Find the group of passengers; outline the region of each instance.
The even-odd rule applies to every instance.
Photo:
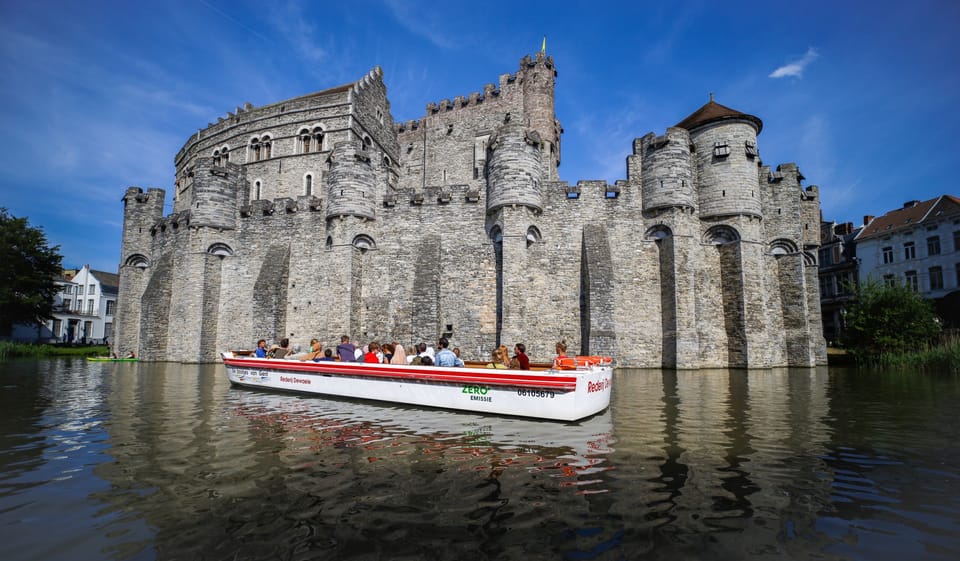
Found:
[[[375,363],[379,364],[460,367],[465,365],[459,348],[449,349],[449,340],[445,337],[439,338],[436,351],[424,342],[410,347],[409,354],[399,342],[379,344],[376,340],[362,347],[355,341],[351,342],[350,337],[344,334],[335,350],[330,348],[323,349],[323,343],[316,339],[311,339],[308,352],[296,353],[290,346],[289,339],[283,338],[279,343],[268,348],[265,338],[258,341],[255,356],[261,358],[275,358],[317,362],[328,361]],[[506,345],[500,345],[491,352],[491,360],[485,368],[530,370],[530,363],[524,343],[517,343],[514,348],[514,356],[510,357]],[[562,341],[556,344],[558,356],[554,363],[565,357],[566,345]]]

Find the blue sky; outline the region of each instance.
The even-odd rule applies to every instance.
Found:
[[[521,56],[538,51],[544,34],[558,70],[556,112],[564,127],[561,180],[622,179],[632,139],[670,127],[703,105],[714,91],[717,102],[760,117],[765,125],[758,142],[764,164],[798,163],[809,185],[819,185],[825,218],[859,223],[865,214],[879,215],[908,201],[958,193],[952,182],[958,161],[955,131],[960,130],[960,1],[788,2],[646,1],[622,2],[432,2],[355,0],[350,2],[213,0],[138,2],[0,1],[0,126],[2,130],[0,206],[44,229],[51,244],[59,245],[66,265],[115,271],[120,258],[121,196],[129,185],[167,188],[169,212],[174,155],[195,131],[247,101],[258,106],[355,81],[376,65],[382,66],[395,120],[421,118],[427,103],[470,93],[517,69]]]

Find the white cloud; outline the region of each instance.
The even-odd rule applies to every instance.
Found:
[[[806,67],[819,57],[819,53],[811,46],[804,55],[799,59],[788,63],[774,70],[768,77],[772,78],[794,77],[801,78]]]

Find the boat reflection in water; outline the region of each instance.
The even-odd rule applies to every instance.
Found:
[[[607,456],[612,450],[612,424],[609,410],[576,423],[563,423],[420,408],[324,398],[273,394],[234,389],[231,398],[237,416],[250,420],[253,435],[273,440],[282,435],[283,448],[277,452],[283,458],[300,463],[299,468],[304,469],[324,465],[330,468],[347,468],[358,461],[368,464],[380,463],[386,468],[411,468],[426,459],[439,469],[485,472],[497,478],[508,468],[541,473],[561,479],[561,487],[574,487],[577,494],[605,492],[604,488],[595,488],[602,480],[587,477],[611,468]]]

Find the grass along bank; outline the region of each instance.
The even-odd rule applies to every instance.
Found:
[[[70,356],[84,357],[89,356],[106,356],[110,352],[108,346],[71,346],[43,345],[0,341],[0,360],[21,357],[33,357],[38,358],[47,357]]]

